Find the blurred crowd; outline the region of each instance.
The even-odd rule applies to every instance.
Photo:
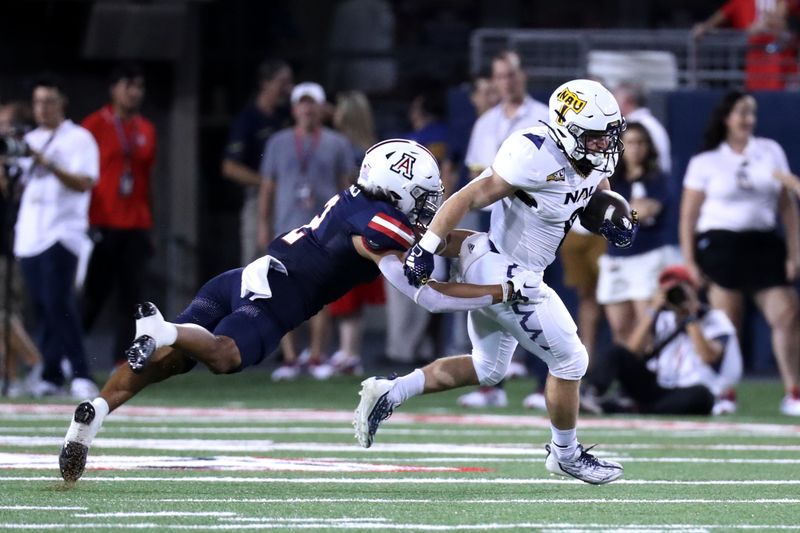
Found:
[[[610,183],[638,211],[642,227],[632,248],[618,250],[576,224],[559,249],[565,284],[578,294],[577,324],[592,361],[583,396],[583,407],[590,412],[630,411],[687,414],[735,412],[735,388],[742,375],[741,335],[744,307],[751,300],[770,326],[772,350],[787,394],[779,408],[785,414],[800,415],[800,317],[795,282],[800,271],[800,223],[797,212],[800,182],[789,168],[783,148],[776,141],[753,136],[759,109],[748,92],[729,92],[709,117],[704,147],[691,161],[684,177],[672,173],[670,136],[647,106],[647,91],[634,79],[612,87],[626,121],[625,148]],[[155,251],[152,176],[158,132],[140,110],[145,93],[145,72],[134,63],[115,67],[108,78],[109,100],[78,124],[66,118],[68,96],[56,75],[44,75],[33,83],[30,101],[0,105],[0,137],[25,137],[24,153],[6,147],[0,172],[4,298],[2,326],[8,363],[3,367],[9,394],[94,396],[96,392],[83,340],[108,308],[114,337],[110,363],[120,365],[133,334],[132,308],[147,297],[147,262]],[[290,63],[270,58],[257,68],[254,94],[233,120],[221,157],[221,175],[243,189],[239,238],[242,266],[259,257],[273,238],[291,239],[296,228],[313,224],[328,199],[355,181],[366,149],[379,139],[369,97],[357,89],[330,96],[319,82],[296,80]],[[317,379],[363,372],[365,310],[384,305],[386,335],[381,354],[391,361],[410,364],[468,350],[465,315],[433,316],[380,281],[356,288],[283,339],[273,380],[294,379],[306,372]],[[438,159],[448,197],[490,166],[496,151],[510,132],[548,122],[548,107],[528,94],[526,69],[517,52],[498,52],[488,69],[468,82],[476,120],[459,133],[446,123],[445,91],[423,85],[408,104],[406,137],[426,146]],[[760,2],[732,0],[692,31],[697,39],[725,24],[744,30],[763,55],[748,57],[747,90],[780,89],[798,65],[792,22],[800,3],[789,1]],[[508,378],[533,372],[538,384],[524,400],[525,407],[544,410],[544,368],[521,353]],[[508,402],[502,384],[469,392],[458,400],[465,407],[505,406]],[[473,212],[463,225],[471,230],[486,230],[490,212]],[[597,341],[602,321],[608,323],[613,347],[601,349]],[[447,278],[451,266],[442,259],[433,277]],[[671,195],[675,179],[683,183],[682,197]],[[32,317],[23,321],[21,301],[27,300]],[[679,229],[665,215],[680,210]],[[470,139],[464,148],[451,141],[459,136]]]

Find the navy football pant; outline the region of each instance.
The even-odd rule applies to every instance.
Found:
[[[268,354],[276,349],[286,330],[278,324],[274,317],[270,300],[248,300],[240,297],[242,267],[219,275],[207,282],[198,292],[188,307],[176,318],[175,323],[190,323],[200,325],[215,334],[230,337],[236,344],[241,354],[241,366],[234,371],[258,364]]]

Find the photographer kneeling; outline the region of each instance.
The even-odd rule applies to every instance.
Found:
[[[625,346],[616,346],[592,367],[586,379],[581,401],[582,410],[595,413],[634,411],[653,414],[711,414],[716,399],[731,391],[741,378],[742,368],[741,354],[734,326],[721,310],[711,309],[701,304],[689,271],[684,266],[670,266],[659,275],[659,288],[644,319],[637,325]],[[631,398],[635,405],[629,406],[621,402],[601,401],[597,398],[604,394],[615,380],[619,381],[621,392]]]

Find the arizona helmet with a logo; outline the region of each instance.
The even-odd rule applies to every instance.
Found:
[[[443,187],[437,162],[429,150],[414,141],[402,139],[390,139],[378,143],[368,149],[362,163],[357,183],[368,192],[382,193],[390,198],[395,206],[408,217],[413,225],[424,228],[429,224],[441,204],[443,193]]]
[[[576,79],[563,84],[552,93],[549,102],[549,128],[552,137],[566,155],[574,160],[587,159],[593,168],[613,171],[623,147],[620,137],[625,128],[625,122],[621,114],[619,106],[611,92],[598,82],[584,79]],[[587,141],[592,138],[605,139],[605,143],[591,143],[603,146],[600,150],[587,148]]]

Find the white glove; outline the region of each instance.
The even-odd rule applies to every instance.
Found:
[[[537,303],[539,298],[541,279],[541,275],[530,271],[522,271],[506,281],[510,289],[504,292],[504,303]]]

